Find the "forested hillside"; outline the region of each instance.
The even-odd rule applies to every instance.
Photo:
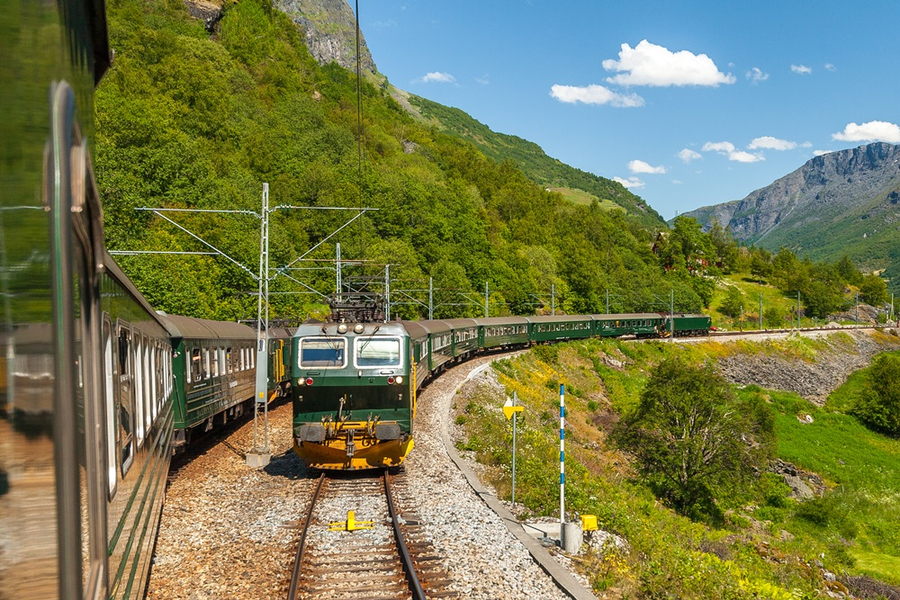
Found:
[[[381,277],[388,262],[396,300],[405,289],[425,289],[433,276],[437,317],[482,313],[477,296],[489,285],[491,314],[531,313],[541,301],[549,305],[551,285],[556,287],[558,307],[571,312],[604,311],[608,289],[613,310],[666,310],[670,290],[675,289],[675,310],[701,310],[707,283],[683,270],[665,271],[651,251],[654,233],[619,211],[573,205],[528,179],[514,163],[493,161],[470,143],[417,123],[382,90],[363,83],[362,150],[357,145],[357,96],[355,75],[335,65],[320,67],[307,52],[301,30],[265,0],[247,0],[227,7],[213,35],[188,15],[180,0],[147,3],[136,0],[113,0],[107,8],[116,63],[98,90],[97,178],[104,203],[107,244],[113,250],[210,251],[182,229],[137,208],[150,207],[260,211],[262,182],[269,182],[271,205],[376,208],[318,247],[308,258],[334,259],[334,243],[341,242],[343,258],[371,260],[355,273]],[[166,213],[169,218],[243,265],[246,271],[223,257],[187,255],[122,256],[118,259],[155,306],[173,313],[229,319],[255,316],[255,273],[259,255],[259,220],[250,214]],[[270,248],[273,273],[321,242],[353,213],[286,209],[273,215]],[[321,262],[299,262],[272,278],[273,314],[302,317],[321,308],[322,298],[308,291],[334,292],[334,273]],[[423,313],[421,305],[406,304],[393,309],[409,318]]]
[[[424,111],[449,121],[442,129],[415,119],[381,87],[362,82],[362,130],[359,136],[356,75],[337,65],[320,66],[307,51],[302,30],[266,0],[247,0],[227,6],[213,33],[189,16],[181,1],[112,0],[108,5],[111,40],[117,60],[97,92],[96,174],[103,202],[107,244],[111,250],[178,252],[121,256],[117,260],[157,308],[172,313],[223,319],[255,318],[262,184],[269,183],[271,207],[312,207],[279,209],[271,216],[270,243],[271,316],[299,319],[325,311],[325,295],[335,292],[335,245],[340,242],[342,259],[357,264],[343,268],[343,279],[364,275],[381,282],[389,265],[393,317],[426,317],[428,280],[434,281],[434,318],[484,315],[484,286],[488,285],[490,315],[548,312],[553,288],[557,309],[572,313],[667,311],[701,311],[711,306],[720,274],[744,274],[776,284],[778,293],[790,298],[802,295],[804,316],[822,317],[847,305],[854,290],[873,305],[885,300],[883,282],[866,282],[847,260],[833,265],[803,262],[786,250],[776,254],[741,247],[721,226],[703,234],[697,221],[680,217],[669,232],[639,198],[585,173],[585,182],[566,181],[607,201],[633,202],[635,211],[614,209],[599,202],[572,203],[535,182],[570,176],[576,170],[540,160],[533,144],[507,136],[490,137],[487,127],[478,146],[451,131],[478,123],[459,111],[420,101]],[[152,212],[135,210],[146,207],[230,212]],[[376,209],[343,227],[361,207]]]
[[[631,215],[649,228],[659,228],[663,221],[662,217],[642,199],[614,181],[585,172],[550,157],[536,144],[518,137],[495,132],[459,109],[444,106],[421,97],[410,95],[410,101],[424,117],[436,120],[442,128],[472,142],[487,156],[498,161],[509,160],[531,179],[543,186],[553,188],[570,188],[588,193],[602,204],[623,208]]]

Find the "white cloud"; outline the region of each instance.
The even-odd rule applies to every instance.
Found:
[[[856,141],[866,142],[879,141],[891,143],[900,143],[900,127],[893,123],[882,121],[872,121],[862,124],[850,123],[846,126],[843,132],[832,134],[832,139],[843,141],[858,142]]]
[[[452,75],[448,73],[438,72],[430,72],[421,78],[420,81],[424,83],[436,82],[443,83],[455,83],[455,79]]]
[[[799,145],[795,142],[780,139],[769,136],[763,136],[754,139],[747,147],[752,150],[757,149],[769,149],[782,151],[795,149]]]
[[[645,183],[636,177],[632,177],[627,180],[617,176],[612,179],[622,185],[627,189],[634,188],[639,188],[644,187]]]
[[[475,80],[478,83],[483,85],[487,85],[490,83],[490,79],[488,74],[486,74],[480,77],[476,77]]]
[[[809,67],[804,65],[796,65],[792,64],[790,68],[792,72],[799,74],[811,74],[813,70]]]
[[[730,142],[706,142],[701,150],[716,152],[725,156],[731,161],[748,163],[764,161],[765,157],[759,153],[755,154],[736,149],[734,145]]]
[[[633,160],[628,163],[629,171],[636,174],[666,174],[666,168],[661,165],[655,167],[642,160]]]
[[[676,157],[683,161],[683,162],[687,164],[694,160],[702,158],[702,155],[695,151],[691,150],[687,148],[684,148],[676,154]]]
[[[814,156],[820,156],[828,154],[834,151],[830,150],[814,150],[813,152]]]
[[[765,157],[761,154],[754,154],[743,151],[733,151],[728,154],[728,160],[745,163],[751,163],[764,161]]]
[[[716,87],[721,84],[733,84],[737,80],[733,75],[721,73],[711,59],[705,54],[696,55],[685,50],[674,53],[664,47],[643,40],[634,48],[622,43],[618,61],[610,58],[602,62],[604,69],[623,73],[606,79],[607,82],[621,85],[678,86],[694,85]]]
[[[832,72],[836,71],[836,67],[834,64],[830,63],[826,63],[824,66],[825,69],[831,72]]]
[[[751,70],[746,73],[746,78],[750,80],[753,84],[763,81],[767,80],[769,78],[769,74],[764,72],[757,67],[753,67]]]
[[[644,104],[644,99],[635,94],[624,95],[612,91],[605,87],[594,84],[582,87],[555,84],[551,88],[550,96],[562,102],[574,104],[580,102],[587,104],[597,104],[601,105],[608,104],[615,107],[638,107]]]
[[[722,153],[726,154],[734,151],[735,147],[732,143],[726,141],[726,142],[706,142],[702,148],[703,151],[710,151]]]

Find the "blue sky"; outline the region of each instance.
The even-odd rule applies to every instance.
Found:
[[[495,131],[519,136],[539,144],[547,154],[580,169],[623,182],[667,219],[699,207],[742,198],[794,170],[818,154],[877,141],[900,143],[900,35],[900,2],[797,1],[724,2],[541,0],[381,0],[373,2],[360,1],[361,27],[377,67],[396,86],[448,106],[460,108]]]

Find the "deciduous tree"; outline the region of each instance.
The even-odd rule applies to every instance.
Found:
[[[621,448],[633,454],[638,471],[655,492],[678,510],[693,517],[715,517],[720,513],[715,503],[716,494],[736,482],[753,476],[754,470],[771,451],[774,434],[774,419],[765,404],[743,405],[734,395],[729,384],[709,366],[699,366],[677,359],[666,359],[653,370],[636,410],[624,417],[613,432],[613,440]]]

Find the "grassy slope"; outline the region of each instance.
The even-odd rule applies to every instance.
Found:
[[[898,442],[870,432],[844,414],[817,409],[794,394],[747,388],[740,393],[766,395],[776,413],[779,457],[820,474],[831,488],[824,498],[802,505],[786,497],[787,489],[777,476],[767,475],[757,487],[726,500],[726,526],[718,528],[691,522],[660,505],[645,488],[632,481],[627,458],[605,445],[606,432],[618,415],[634,406],[651,365],[673,352],[695,360],[712,360],[727,353],[764,351],[791,357],[815,357],[823,342],[799,340],[777,345],[703,343],[685,346],[656,342],[639,344],[610,341],[591,341],[536,348],[530,353],[496,365],[507,394],[516,391],[525,408],[517,475],[517,497],[533,515],[553,515],[558,508],[556,488],[550,484],[558,474],[558,382],[567,384],[567,505],[581,514],[597,514],[602,528],[622,536],[629,543],[629,551],[612,549],[585,558],[585,567],[596,590],[609,590],[617,597],[778,598],[813,597],[828,586],[813,562],[820,559],[831,572],[869,575],[897,585],[900,533],[894,525],[900,517],[900,446]],[[501,496],[509,497],[509,426],[499,409],[504,399],[485,387],[456,406],[468,437],[461,447],[475,452]],[[795,416],[801,412],[814,416],[813,425],[802,424]],[[846,390],[834,393],[846,404]]]
[[[705,312],[711,315],[714,326],[724,329],[734,330],[742,328],[746,330],[757,330],[759,325],[760,294],[763,313],[773,305],[782,316],[782,326],[787,328],[796,327],[796,316],[797,297],[786,294],[768,283],[753,279],[748,274],[721,275],[709,307]],[[726,297],[727,289],[735,285],[743,294],[745,299],[743,320],[722,314],[719,310]],[[800,325],[804,327],[824,325],[823,321],[802,317]],[[853,289],[845,296],[849,301],[853,296]],[[763,321],[763,328],[772,328]]]
[[[619,206],[647,227],[658,229],[665,224],[662,217],[643,200],[614,181],[579,170],[546,155],[538,145],[518,137],[495,132],[460,110],[444,106],[410,94],[409,99],[422,116],[449,132],[473,143],[487,156],[500,162],[509,160],[531,179],[541,185],[550,188],[568,188],[579,191],[584,195],[596,197],[602,206],[607,205]]]

